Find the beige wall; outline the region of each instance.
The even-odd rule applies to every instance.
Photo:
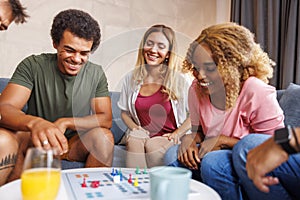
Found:
[[[186,49],[189,44],[200,32],[203,28],[213,24],[222,22],[229,21],[230,4],[230,0],[63,0],[53,0],[49,1],[43,0],[20,0],[26,6],[31,17],[28,23],[21,25],[12,24],[8,31],[0,32],[0,77],[10,77],[18,63],[27,56],[33,54],[38,54],[42,52],[55,52],[52,46],[52,42],[50,36],[50,29],[53,18],[59,11],[70,8],[78,8],[89,12],[100,24],[102,35],[102,41],[99,48],[91,57],[92,61],[102,65],[106,72],[109,84],[109,89],[117,91],[120,89],[120,80],[128,71],[132,69],[135,63],[138,46],[142,36],[146,29],[153,24],[162,23],[172,27],[176,32],[178,47],[178,54],[183,57]]]

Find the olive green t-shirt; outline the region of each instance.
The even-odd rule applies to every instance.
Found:
[[[53,122],[62,117],[81,117],[89,115],[91,112],[91,99],[97,97],[102,97],[109,96],[107,79],[101,66],[88,62],[81,69],[77,76],[71,76],[62,74],[59,70],[57,64],[57,54],[43,54],[39,55],[33,55],[26,58],[18,65],[10,81],[10,82],[24,86],[31,90],[31,95],[28,102],[28,108],[26,112],[28,114],[40,117],[52,122]],[[74,134],[73,131],[68,131],[64,134],[68,137]]]

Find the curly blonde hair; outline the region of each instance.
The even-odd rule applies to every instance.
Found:
[[[225,23],[211,26],[203,30],[198,38],[190,44],[190,46],[187,52],[185,60],[183,62],[183,69],[187,71],[193,71],[193,64],[192,59],[195,48],[201,43],[207,45],[210,49],[212,53],[212,57],[217,66],[218,71],[223,80],[226,96],[226,109],[230,109],[234,106],[244,82],[251,76],[256,77],[268,84],[270,78],[273,76],[273,67],[275,64],[262,49],[259,44],[254,41],[254,34],[244,27],[233,23]]]
[[[141,82],[147,75],[146,64],[143,52],[144,46],[147,39],[150,34],[154,32],[160,32],[164,34],[167,39],[169,43],[169,58],[164,61],[161,67],[162,67],[160,71],[162,77],[164,81],[163,82],[164,87],[162,90],[162,92],[167,94],[169,98],[175,100],[179,98],[179,92],[180,90],[178,86],[178,81],[176,78],[175,74],[178,70],[179,67],[176,54],[177,45],[176,44],[175,34],[173,30],[169,27],[161,24],[151,26],[145,33],[140,43],[138,53],[137,60],[134,71],[133,76],[134,81]]]

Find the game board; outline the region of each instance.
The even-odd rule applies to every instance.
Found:
[[[62,173],[62,179],[64,184],[70,200],[98,200],[134,199],[138,199],[149,198],[150,183],[148,171],[146,170],[137,171],[137,169],[130,169],[126,168],[118,169],[119,168],[102,170],[100,167],[99,171],[90,171],[70,172]],[[118,177],[120,172],[121,171],[122,176]],[[115,179],[116,173],[118,178]],[[129,178],[131,173],[131,179]]]

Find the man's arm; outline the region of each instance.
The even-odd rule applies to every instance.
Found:
[[[246,167],[249,178],[253,181],[257,188],[264,192],[269,192],[269,186],[276,184],[280,181],[275,177],[266,176],[266,174],[270,172],[280,165],[284,162],[288,160],[289,155],[283,150],[281,146],[274,141],[274,137],[272,137],[260,145],[248,152],[247,158]],[[290,141],[290,145],[295,149],[297,149],[297,147],[294,136]],[[295,132],[299,142],[300,136],[300,128],[296,128]]]
[[[23,131],[31,133],[32,141],[35,146],[40,147],[42,146],[43,141],[47,141],[50,143],[44,146],[46,148],[52,147],[56,147],[60,153],[65,152],[68,150],[67,140],[64,135],[54,124],[39,117],[34,116],[25,114],[22,109],[27,102],[31,94],[31,90],[23,86],[13,83],[9,83],[2,93],[0,97],[0,111],[1,115],[0,126],[16,131]]]
[[[30,127],[31,123],[39,118],[30,115],[26,115],[22,110],[29,98],[31,93],[31,90],[23,86],[17,84],[9,83],[8,83],[7,87],[4,89],[0,97],[0,106],[1,118],[0,125],[7,128],[17,131],[30,131]]]
[[[110,97],[96,97],[98,98],[93,98],[91,101],[91,105],[93,113],[93,114],[84,117],[76,118],[63,118],[59,119],[54,123],[62,130],[68,129],[80,131],[89,130],[94,128],[99,127],[110,129],[112,125],[112,116],[111,101]]]

